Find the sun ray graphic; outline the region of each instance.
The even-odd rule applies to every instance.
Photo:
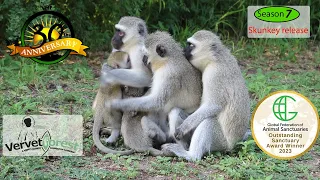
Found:
[[[41,18],[41,22],[43,27],[45,27],[44,24],[42,17]]]
[[[65,25],[62,20],[60,23],[62,26],[63,27]]]
[[[52,17],[50,17],[49,24],[50,28],[52,24],[51,23]]]
[[[26,30],[26,32],[28,32],[30,34],[34,35],[34,32],[33,32]]]
[[[34,32],[36,32],[35,28],[34,30],[31,26],[28,27]]]
[[[55,17],[55,20],[53,24],[56,24],[57,20]]]

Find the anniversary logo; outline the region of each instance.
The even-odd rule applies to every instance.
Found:
[[[37,13],[31,16],[25,23],[21,31],[20,44],[12,44],[6,47],[12,50],[11,55],[18,54],[23,57],[27,57],[39,63],[46,64],[53,64],[61,61],[65,59],[70,54],[77,54],[81,55],[86,56],[84,49],[89,47],[82,45],[81,41],[75,38],[74,32],[72,26],[70,22],[66,17],[59,13],[54,11],[49,11],[45,10]]]
[[[269,95],[261,101],[252,115],[251,127],[253,136],[258,145],[264,152],[273,157],[279,159],[292,159],[300,156],[307,152],[313,145],[316,141],[319,133],[320,125],[318,113],[315,107],[311,102],[311,101],[304,96],[294,91],[279,91]]]

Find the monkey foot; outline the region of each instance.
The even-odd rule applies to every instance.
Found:
[[[168,143],[166,144],[165,144],[161,146],[162,150],[164,153],[165,154],[174,154],[179,157],[182,157],[188,160],[190,159],[189,154],[188,156],[188,151],[185,150],[180,144],[172,143]]]
[[[161,147],[162,151],[167,154],[174,153],[172,154],[176,154],[176,150],[179,149],[181,149],[181,146],[179,144],[173,143],[166,143],[168,144],[163,144]]]

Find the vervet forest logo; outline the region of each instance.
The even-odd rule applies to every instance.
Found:
[[[262,100],[259,103],[252,116],[251,124],[252,134],[257,144],[264,152],[272,157],[279,159],[292,159],[301,156],[309,150],[310,150],[315,143],[318,137],[320,128],[320,122],[318,112],[310,100],[301,94],[294,91],[279,91],[270,94]]]
[[[83,142],[82,137],[82,116],[55,115],[49,116],[43,116],[39,115],[23,117],[19,115],[5,115],[3,121],[3,156],[42,156],[46,155],[59,156],[82,156],[82,146]],[[16,123],[20,121],[22,123]]]
[[[58,12],[46,10],[34,14],[26,20],[21,30],[20,42],[15,44],[11,44],[7,47],[12,50],[11,55],[19,54],[20,56],[30,58],[34,61],[43,64],[52,64],[57,63],[63,60],[69,56],[69,54],[77,54],[81,55],[86,56],[84,49],[89,48],[86,46],[84,46],[80,40],[75,38],[74,30],[69,20],[65,16]]]

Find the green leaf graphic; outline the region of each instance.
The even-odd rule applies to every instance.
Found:
[[[49,141],[50,143],[51,137],[51,136],[49,132],[50,131],[46,131],[42,137],[42,140],[43,144],[42,148],[44,152],[44,154],[49,150],[50,146]]]

